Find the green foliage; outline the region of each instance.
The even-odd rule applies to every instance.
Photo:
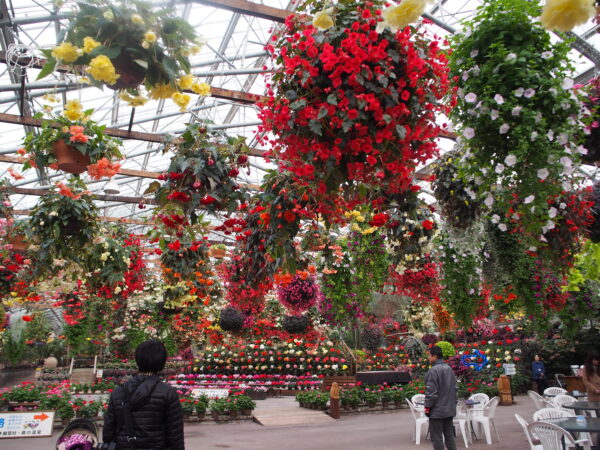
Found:
[[[25,342],[24,335],[22,334],[17,338],[13,337],[11,333],[4,333],[2,351],[0,358],[3,362],[12,365],[17,365],[23,361],[24,356],[27,349]]]
[[[446,359],[451,357],[455,355],[456,351],[454,347],[450,342],[446,341],[440,341],[434,344],[442,349],[443,358]]]
[[[129,269],[131,247],[124,246],[123,240],[110,235],[109,231],[105,229],[101,231],[102,237],[95,240],[87,252],[83,261],[83,265],[89,274],[88,281],[93,288],[108,286],[114,286],[115,284],[123,281],[125,273]]]

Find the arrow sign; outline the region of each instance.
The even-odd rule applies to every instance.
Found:
[[[44,413],[43,413],[39,415],[34,415],[34,419],[42,421],[43,421],[50,417]]]

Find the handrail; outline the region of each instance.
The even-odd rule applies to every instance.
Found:
[[[75,359],[76,358],[72,357],[70,366],[69,375],[72,375],[74,364]]]

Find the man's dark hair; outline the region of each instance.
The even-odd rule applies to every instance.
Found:
[[[146,372],[157,373],[163,370],[167,357],[167,351],[163,343],[157,340],[148,340],[136,347],[135,356],[136,363],[140,372]]]
[[[443,359],[443,354],[442,350],[439,346],[435,345],[433,345],[433,346],[429,348],[429,351],[430,355],[437,357],[437,359]]]

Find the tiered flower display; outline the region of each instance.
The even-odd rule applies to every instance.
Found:
[[[280,160],[283,168],[290,171],[322,198],[330,196],[331,203],[342,185],[345,197],[351,197],[357,192],[349,188],[358,184],[368,186],[368,197],[385,197],[405,192],[411,185],[415,167],[438,153],[434,140],[443,130],[435,121],[436,114],[447,112],[447,107],[440,100],[450,92],[445,53],[439,41],[430,39],[423,31],[384,21],[383,2],[368,2],[360,6],[350,1],[340,1],[327,11],[324,2],[314,1],[303,5],[307,12],[288,16],[284,31],[267,48],[275,62],[274,73],[260,115],[263,122],[261,130],[273,133],[276,137],[272,154]]]

